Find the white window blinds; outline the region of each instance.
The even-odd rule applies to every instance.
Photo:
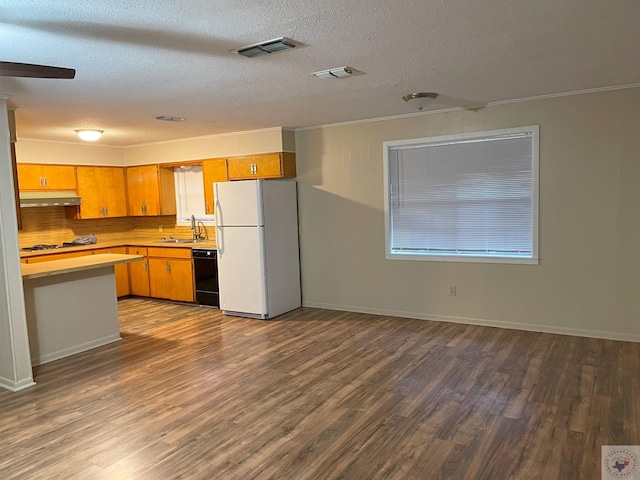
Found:
[[[203,185],[202,167],[198,165],[178,167],[174,169],[175,177],[177,207],[178,213],[177,217],[179,222],[189,222],[192,214],[197,220],[204,221],[209,221],[213,220],[214,216],[205,214],[204,186]]]
[[[537,127],[440,138],[387,143],[387,215],[388,254],[394,255],[531,259],[537,258]]]

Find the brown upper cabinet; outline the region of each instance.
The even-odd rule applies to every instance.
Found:
[[[294,178],[296,175],[296,169],[295,154],[288,152],[277,153],[227,158],[228,180],[237,180],[261,178]]]
[[[99,167],[81,166],[76,168],[77,184],[77,191],[82,200],[81,205],[75,208],[67,207],[67,218],[82,219],[113,217],[122,217],[127,216],[127,210],[125,176],[123,167]]]
[[[175,184],[173,168],[167,168],[156,165],[146,165],[126,168],[126,179],[128,202],[128,215],[133,216],[151,216],[176,214]]]
[[[71,166],[36,164],[19,164],[17,165],[18,177],[18,186],[21,191],[63,190],[76,190],[75,168]]]
[[[205,214],[215,214],[215,203],[213,188],[213,184],[217,182],[224,182],[228,181],[226,158],[218,158],[216,159],[209,159],[203,160],[202,169],[204,188],[205,210]]]

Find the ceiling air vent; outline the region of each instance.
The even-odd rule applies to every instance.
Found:
[[[325,70],[312,73],[312,75],[322,79],[345,78],[353,75],[353,70],[349,67],[346,66]]]
[[[278,38],[243,47],[237,50],[237,53],[243,56],[251,58],[290,49],[297,47],[294,41],[286,37]]]
[[[171,122],[181,122],[187,120],[183,117],[168,115],[161,115],[154,118],[157,120]]]

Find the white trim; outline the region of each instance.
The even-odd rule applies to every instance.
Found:
[[[452,107],[441,109],[380,117],[318,125],[294,128],[296,132],[310,130],[359,124],[376,122],[420,116],[446,113],[464,110],[466,109],[462,107]],[[624,85],[612,86],[549,94],[514,99],[489,102],[482,106],[482,108],[501,105],[554,98],[577,95],[587,94],[610,91],[621,90],[640,87],[640,83],[633,83]]]
[[[41,356],[32,358],[32,362],[34,366],[44,364],[79,353],[95,348],[122,340],[122,337],[118,334],[114,334],[71,347]]]
[[[390,310],[348,305],[329,304],[318,302],[303,302],[302,306],[304,307],[370,314],[422,320],[470,325],[544,333],[574,336],[640,343],[640,334],[633,334],[553,326],[539,324],[521,323],[466,317],[458,317],[428,314],[414,312]]]
[[[4,377],[0,377],[0,388],[4,388],[10,391],[15,392],[19,391],[32,386],[37,384],[31,379],[24,379],[20,381],[16,382],[11,381],[11,380]]]

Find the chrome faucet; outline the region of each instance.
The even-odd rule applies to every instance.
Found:
[[[193,232],[193,240],[198,240],[202,238],[202,234],[203,234],[201,226],[197,225],[197,223],[194,215],[191,215],[191,221],[190,228]]]

